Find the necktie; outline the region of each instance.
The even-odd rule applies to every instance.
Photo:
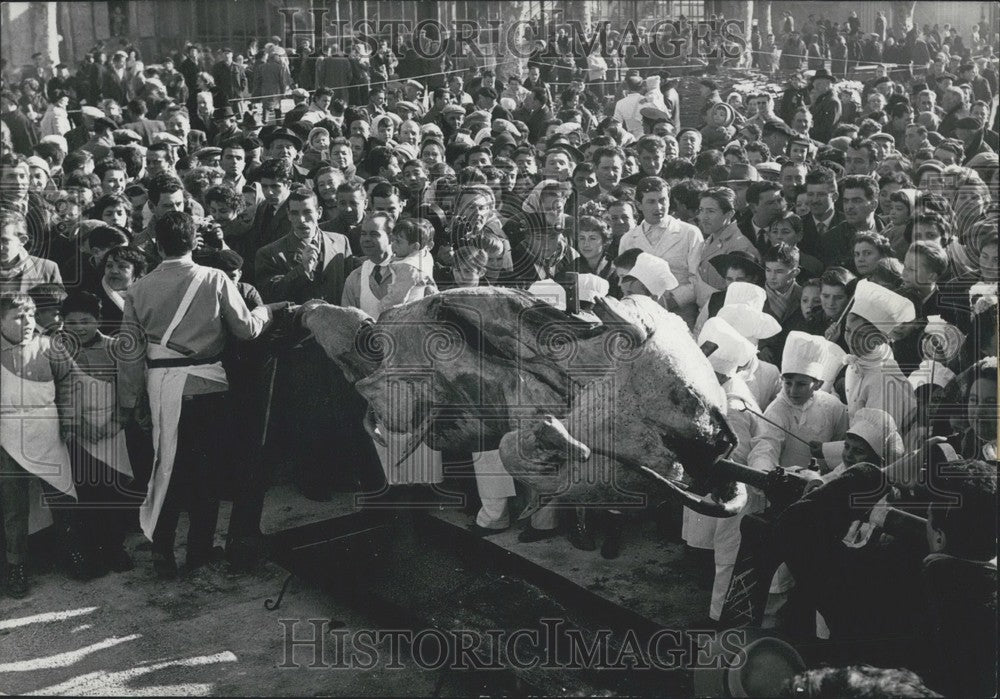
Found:
[[[816,226],[817,233],[820,237],[825,233],[826,229],[826,223],[817,221]]]
[[[374,280],[378,286],[382,283],[383,275],[383,267],[380,265],[376,265],[372,271],[371,275]]]

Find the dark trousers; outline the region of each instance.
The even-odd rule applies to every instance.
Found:
[[[75,439],[68,444],[78,499],[76,506],[80,523],[87,535],[88,548],[102,548],[114,549],[121,546],[129,529],[137,521],[137,507],[143,501],[144,492],[137,488],[133,480],[95,457]]]
[[[189,530],[187,542],[187,558],[209,555],[213,547],[219,507],[220,482],[228,476],[226,443],[224,436],[231,434],[230,405],[228,393],[212,393],[184,398],[178,427],[177,450],[170,483],[162,509],[153,534],[153,551],[162,555],[172,555],[180,512],[186,510],[189,514]]]
[[[26,562],[28,547],[30,496],[29,485],[36,476],[27,471],[4,449],[0,447],[0,513],[2,517],[6,559],[9,564],[22,564]],[[43,491],[46,502],[52,509],[52,515],[61,537],[68,543],[72,544],[74,539],[78,539],[79,528],[71,506],[74,502],[71,497],[55,490],[42,480]]]

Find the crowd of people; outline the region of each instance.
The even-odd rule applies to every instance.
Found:
[[[450,64],[424,75],[385,44],[374,54],[285,50],[276,39],[242,57],[194,46],[147,67],[132,48],[89,53],[74,72],[39,55],[18,79],[4,66],[0,176],[0,305],[3,369],[0,498],[6,546],[5,593],[18,598],[29,593],[28,534],[54,520],[69,575],[81,579],[134,567],[125,536],[138,525],[152,542],[154,572],[163,579],[177,576],[174,542],[180,512],[189,511],[188,569],[212,562],[220,496],[237,502],[225,547],[233,567],[252,567],[270,442],[296,454],[295,480],[304,495],[322,501],[337,487],[440,481],[440,468],[414,481],[356,466],[379,455],[361,398],[310,339],[273,349],[266,338],[286,334],[296,307],[316,298],[370,315],[450,289],[496,286],[522,289],[583,318],[599,297],[648,296],[685,321],[724,387],[738,444],[730,458],[755,469],[801,468],[817,485],[776,519],[773,549],[779,560],[763,624],[839,641],[866,639],[838,655],[844,662],[910,666],[940,691],[971,696],[995,693],[995,657],[971,641],[995,615],[998,204],[997,65],[989,30],[917,29],[894,43],[913,52],[890,56],[891,30],[877,26],[879,53],[847,44],[844,55],[909,64],[905,73],[882,65],[853,102],[839,92],[838,26],[811,16],[800,38],[786,18],[788,86],[736,99],[707,77],[699,95],[679,94],[675,75],[618,61],[610,90],[608,64],[547,62],[539,52],[524,64]],[[708,557],[714,580],[709,619],[720,620],[740,545],[740,521],[767,508],[767,494],[754,490],[741,516],[718,521],[685,511],[681,535],[694,557]],[[524,546],[565,533],[571,546],[596,551],[595,524],[588,510],[542,507],[518,535]],[[850,494],[876,491],[889,484],[874,513],[894,507],[927,519],[927,542],[887,535],[883,521],[850,508]],[[482,478],[473,530],[485,537],[508,528],[514,483]],[[602,556],[617,558],[632,520],[604,510]],[[490,453],[476,457],[476,474],[503,468]],[[681,119],[681,97],[700,103],[694,120]],[[947,447],[949,469],[920,469]],[[961,507],[937,502],[958,491]],[[817,616],[802,627],[802,603]],[[846,34],[861,34],[853,14]]]

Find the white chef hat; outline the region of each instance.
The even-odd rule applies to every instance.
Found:
[[[828,358],[824,365],[825,374],[823,378],[824,382],[832,384],[835,380],[843,367],[844,361],[843,361],[847,354],[841,347],[834,343],[827,341]]]
[[[919,366],[919,367],[907,378],[914,390],[923,385],[932,383],[943,388],[955,377],[955,373],[939,362],[934,361],[930,359],[924,359]]]
[[[882,457],[884,464],[888,464],[903,455],[903,443],[896,424],[891,415],[882,410],[871,408],[860,408],[855,412],[847,432],[864,440],[878,454]]]
[[[708,319],[703,326],[698,338],[699,346],[709,341],[718,347],[708,357],[710,363],[716,373],[731,378],[736,372],[738,368],[750,362],[756,352],[756,347],[727,322],[717,316]]]
[[[724,305],[740,304],[744,304],[757,311],[761,312],[766,301],[766,291],[758,285],[737,281],[729,285],[726,290]]]
[[[969,288],[970,304],[974,314],[978,315],[983,312],[998,304],[998,294],[997,287],[995,283],[980,282],[973,285]]]
[[[827,375],[831,351],[829,347],[831,343],[821,336],[812,335],[799,331],[791,331],[787,337],[782,356],[781,374],[802,374],[818,380],[824,380]]]
[[[661,77],[658,75],[650,75],[645,80],[645,93],[655,92],[659,92],[660,88],[661,81]]]
[[[914,320],[916,316],[913,304],[910,300],[891,290],[862,278],[858,283],[855,292],[853,305],[850,311],[868,321],[883,333],[887,334],[900,325]]]
[[[528,292],[533,296],[561,310],[566,311],[566,293],[564,288],[557,282],[551,279],[537,281],[529,286]]]
[[[671,271],[669,265],[665,260],[646,252],[641,252],[637,257],[636,262],[627,276],[632,276],[643,284],[654,298],[660,298],[665,292],[678,288],[679,282]]]
[[[760,340],[772,337],[781,331],[781,325],[774,317],[769,314],[759,311],[744,303],[724,305],[716,315],[726,321],[745,338],[755,344]]]
[[[577,275],[578,285],[579,301],[584,302],[593,303],[596,298],[607,296],[610,290],[610,285],[607,280],[594,274],[585,273]]]

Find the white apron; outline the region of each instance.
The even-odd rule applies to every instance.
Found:
[[[146,498],[140,509],[140,523],[145,536],[151,540],[167,494],[177,450],[178,429],[186,380],[191,375],[228,385],[225,371],[220,361],[213,364],[178,367],[149,368],[147,372],[147,384],[152,415],[155,454],[153,475],[150,479]],[[168,348],[167,344],[177,326],[189,308],[194,296],[204,277],[201,273],[196,273],[159,344],[150,344],[147,350],[149,359],[183,358],[181,354]]]
[[[25,470],[43,480],[55,489],[76,498],[68,449],[60,434],[59,419],[54,381],[39,382],[21,378],[0,364],[0,445]]]
[[[59,433],[58,411],[55,405],[55,385],[50,382],[36,382],[20,378],[4,367],[0,368],[0,445],[26,470],[42,479],[61,492],[77,497],[73,483],[68,450]],[[29,513],[28,530],[30,534],[43,530],[53,523],[51,512],[45,505],[41,480],[32,479],[29,485]],[[33,406],[49,406],[39,408]]]
[[[685,507],[683,511],[682,530],[682,539],[690,546],[694,548],[712,550],[715,544],[715,531],[719,519],[699,514]]]
[[[370,275],[376,264],[367,259],[362,264],[360,275],[360,286],[359,303],[360,309],[372,317],[377,320],[381,312],[381,304],[380,299],[375,296],[370,287]]]
[[[377,424],[376,430],[386,442],[385,447],[377,441],[374,442],[388,485],[405,485],[441,483],[443,479],[443,469],[441,452],[432,450],[425,442],[421,442],[407,458],[400,463],[412,437],[412,433],[397,433],[387,430],[383,424]]]
[[[472,456],[478,493],[482,504],[476,518],[476,524],[485,528],[505,528],[509,525],[508,498],[515,495],[514,481],[501,462],[498,450],[483,452],[474,452]]]
[[[95,427],[103,427],[114,419],[117,406],[115,382],[105,381],[87,374],[82,370],[73,378],[79,393],[75,394],[81,402],[83,419]],[[86,439],[78,440],[85,450],[92,456],[125,476],[132,478],[133,473],[127,450],[124,430],[120,429],[117,433],[94,442]]]

